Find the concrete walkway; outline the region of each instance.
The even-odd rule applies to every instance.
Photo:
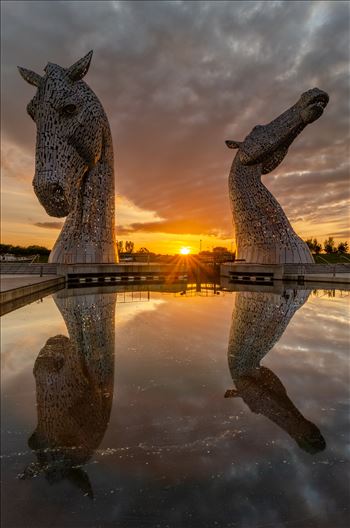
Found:
[[[288,264],[272,265],[237,263],[223,263],[220,268],[221,276],[247,280],[258,277],[266,277],[271,280],[296,281],[304,280],[306,282],[321,283],[350,284],[350,264],[339,264],[334,266],[315,264]]]
[[[45,291],[48,292],[60,287],[64,287],[65,281],[65,277],[61,276],[48,276],[44,277],[29,275],[6,275],[0,275],[0,283],[1,287],[0,298],[0,314],[2,315],[13,309],[11,305],[15,302],[21,300],[39,298]]]
[[[350,284],[350,273],[339,273],[335,274],[329,273],[324,273],[322,274],[306,274],[304,278],[305,281],[334,283],[337,284]],[[297,276],[295,277],[291,276],[292,280],[297,280]]]
[[[6,275],[0,275],[0,291],[3,292],[10,290],[44,282],[46,282],[49,280],[57,278],[59,276],[47,276],[43,277],[30,275]]]

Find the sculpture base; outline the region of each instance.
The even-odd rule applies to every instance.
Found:
[[[66,251],[59,247],[54,247],[49,256],[48,262],[50,263],[70,265],[71,264],[93,264],[97,265],[102,264],[116,264],[119,262],[118,253],[113,246],[109,245],[107,248],[101,249],[93,247],[91,248],[83,248],[79,246],[70,251]]]
[[[266,288],[274,284],[274,281],[294,281],[300,284],[318,282],[350,284],[350,264],[339,264],[335,265],[323,264],[283,264],[277,265],[251,264],[236,262],[221,263],[220,269],[221,281],[224,276],[230,283],[248,285]]]
[[[247,246],[241,247],[238,245],[237,259],[245,262],[243,263],[252,265],[259,264],[269,265],[292,264],[314,264],[314,260],[309,249],[308,249],[307,245],[300,241],[301,243],[291,245],[291,247],[283,247],[275,245],[259,247],[260,246]]]

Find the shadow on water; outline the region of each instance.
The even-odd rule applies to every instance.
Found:
[[[26,467],[20,478],[25,479],[35,477],[42,472],[50,484],[66,479],[88,496],[93,498],[93,491],[87,474],[82,467],[91,457],[100,444],[106,431],[111,412],[113,396],[114,372],[115,307],[116,293],[81,295],[73,295],[66,289],[54,295],[54,299],[64,319],[70,337],[59,335],[49,338],[36,359],[33,371],[36,384],[37,414],[37,427],[28,440],[29,447],[35,452],[37,460]]]
[[[326,443],[318,428],[301,414],[290,399],[282,382],[270,369],[260,365],[261,361],[279,340],[282,336],[294,314],[308,299],[310,291],[302,290],[284,289],[283,293],[247,292],[236,292],[229,339],[228,352],[228,360],[231,376],[236,388],[227,390],[225,394],[226,398],[242,398],[252,412],[265,416],[285,431],[296,441],[300,448],[309,453],[314,454],[325,449]]]

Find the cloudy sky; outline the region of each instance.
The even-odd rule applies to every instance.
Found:
[[[224,139],[242,140],[254,125],[267,123],[297,101],[302,92],[316,86],[330,93],[330,102],[320,120],[306,128],[293,144],[283,163],[263,180],[283,206],[297,232],[303,237],[316,236],[322,241],[329,235],[338,240],[349,239],[349,36],[350,4],[346,2],[291,1],[253,2],[109,1],[104,2],[64,1],[38,2],[2,1],[2,17],[2,237],[4,243],[41,244],[51,247],[58,235],[61,221],[47,215],[32,191],[35,147],[35,126],[26,113],[26,107],[35,90],[19,76],[16,66],[20,65],[42,74],[48,61],[67,67],[93,48],[94,54],[90,69],[85,79],[100,99],[110,120],[115,149],[117,224],[118,239],[133,239],[137,247],[144,246],[160,252],[175,252],[185,244],[198,251],[200,239],[204,250],[219,244],[230,248],[232,233],[227,179],[234,152],[225,147]]]

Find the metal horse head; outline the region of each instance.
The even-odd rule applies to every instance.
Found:
[[[239,149],[238,156],[241,164],[249,166],[262,164],[262,174],[269,173],[279,165],[287,153],[289,147],[294,140],[306,126],[322,116],[324,108],[328,105],[329,97],[327,93],[317,88],[313,88],[303,93],[297,103],[283,113],[278,117],[268,124],[255,126],[245,139],[241,142],[227,140],[226,145],[230,148],[235,149]]]
[[[36,156],[36,166],[33,184],[36,195],[48,214],[57,217],[68,217],[62,232],[50,256],[50,262],[72,263],[101,262],[115,262],[114,205],[114,182],[112,141],[108,121],[102,106],[95,94],[82,79],[88,71],[92,55],[92,51],[67,69],[49,62],[45,68],[45,75],[41,76],[34,72],[23,68],[19,68],[20,75],[29,83],[37,87],[37,92],[27,107],[27,112],[35,122],[37,127]]]
[[[37,408],[38,421],[35,430],[28,440],[29,447],[36,453],[37,461],[28,465],[19,477],[26,479],[42,474],[51,483],[68,480],[92,498],[93,493],[89,478],[83,466],[93,455],[101,442],[109,422],[113,399],[114,377],[115,309],[116,293],[98,294],[90,290],[90,294],[76,295],[67,290],[55,294],[54,299],[65,320],[69,336],[59,335],[49,338],[36,359],[33,371],[36,384]]]
[[[92,50],[87,55],[67,69],[61,67],[55,64],[49,63],[45,69],[46,73],[43,77],[29,70],[19,68],[20,73],[25,80],[38,88],[37,93],[27,106],[27,112],[35,122],[37,126],[36,169],[33,183],[35,192],[39,200],[49,215],[59,217],[67,216],[71,210],[75,187],[79,184],[87,170],[96,163],[101,156],[104,120],[98,119],[103,110],[97,98],[82,80],[89,68],[92,55]]]
[[[326,443],[320,431],[316,425],[303,416],[288,396],[285,387],[279,378],[269,369],[259,364],[280,339],[294,314],[308,299],[310,291],[304,290],[294,290],[285,288],[281,294],[261,291],[240,292],[236,293],[229,340],[228,353],[229,368],[236,388],[227,391],[225,397],[241,397],[248,406],[252,412],[265,416],[289,434],[297,443],[300,448],[311,454],[321,451],[326,448]]]
[[[261,176],[270,172],[278,166],[287,154],[290,145],[306,126],[320,117],[329,100],[328,95],[316,87],[302,94],[298,102],[283,113],[269,124],[255,126],[243,142],[231,141],[226,141],[227,147],[238,150],[232,164],[229,179],[229,189],[235,234],[236,256],[247,263],[262,264],[305,264],[314,262],[313,258],[308,247],[294,231],[288,219],[279,203],[261,181]]]

